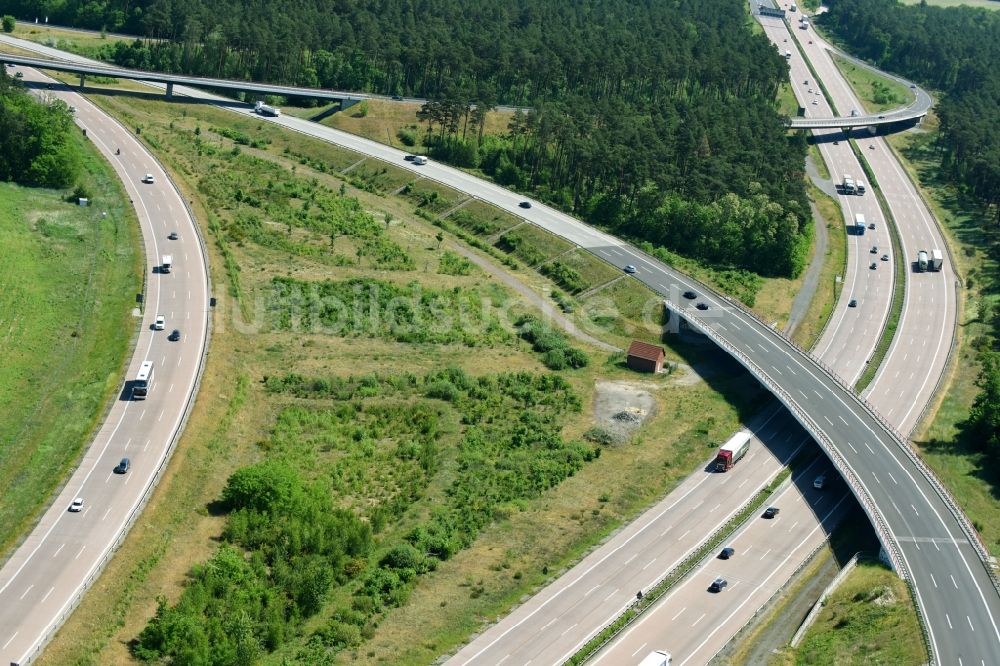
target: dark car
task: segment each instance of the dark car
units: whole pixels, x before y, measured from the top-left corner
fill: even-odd
[[[848,304],[848,307],[854,308],[857,307],[857,300],[855,299],[851,299]]]
[[[128,457],[124,457],[114,469],[114,473],[119,474],[123,474],[127,473],[130,467],[130,461]]]
[[[725,560],[729,559],[735,555],[735,549],[731,547],[726,547],[721,550],[718,556],[719,559]]]
[[[871,262],[870,267],[870,269],[874,270],[877,269],[877,262]]]
[[[870,251],[870,253],[875,254],[879,253],[878,252],[878,248],[877,246],[873,246]]]
[[[709,591],[718,593],[728,586],[728,582],[725,578],[717,577],[712,583],[709,588]]]
[[[709,308],[708,304],[703,302],[699,302],[696,306],[697,309],[704,311],[704,310],[708,310]]]
[[[868,227],[870,230],[874,230],[876,227],[875,223],[873,222],[871,223],[869,223]]]
[[[689,290],[683,293],[684,298],[691,300],[692,300],[698,297],[697,296],[696,292]]]
[[[168,234],[168,239],[173,240],[178,240],[179,236],[177,231],[173,231]]]
[[[779,514],[780,510],[778,507],[773,506],[769,506],[764,512],[763,517],[767,519],[773,519]]]
[[[175,329],[169,334],[168,339],[170,341],[179,341],[181,337],[181,333],[179,329]]]
[[[412,161],[415,159],[415,155],[406,155],[404,158],[405,161]]]
[[[15,78],[23,78],[23,74],[22,72],[18,72],[15,74]]]
[[[397,101],[402,101],[403,99],[403,97],[398,95],[393,95],[392,98],[392,100]]]
[[[521,201],[519,204],[520,207],[526,209],[530,209],[532,204],[528,201]]]

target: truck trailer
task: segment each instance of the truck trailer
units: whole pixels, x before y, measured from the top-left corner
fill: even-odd
[[[670,666],[672,659],[670,654],[662,650],[656,650],[647,655],[640,663],[639,666]]]
[[[943,264],[943,258],[942,251],[938,249],[932,249],[930,255],[929,270],[936,271],[940,271]]]
[[[864,235],[866,227],[866,220],[864,214],[856,213],[853,227],[855,235]]]
[[[729,471],[741,458],[745,456],[749,449],[749,444],[753,434],[744,430],[735,435],[719,449],[715,462],[716,471],[721,472]]]
[[[854,194],[856,191],[856,187],[855,183],[853,179],[849,174],[844,174],[841,186],[844,194]]]
[[[255,108],[255,112],[261,115],[275,117],[279,117],[281,113],[280,109],[266,104],[262,101],[257,101]]]

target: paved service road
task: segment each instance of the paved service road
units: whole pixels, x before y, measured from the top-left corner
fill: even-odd
[[[76,605],[79,597],[96,577],[154,485],[179,434],[196,388],[208,339],[208,281],[206,261],[196,227],[181,198],[155,160],[131,134],[82,97],[70,92],[41,90],[41,94],[53,94],[77,108],[76,121],[115,168],[135,206],[142,229],[146,259],[146,307],[134,354],[127,368],[126,380],[134,379],[143,360],[154,362],[154,380],[146,401],[117,399],[79,466],[33,532],[0,570],[0,663],[25,663],[35,656]],[[174,264],[170,273],[153,272],[163,254],[172,254]],[[131,469],[123,475],[111,471],[124,456],[131,459]],[[67,510],[75,496],[86,500],[82,512],[72,513]],[[157,313],[166,317],[166,331],[151,330]],[[24,70],[26,82],[49,80],[30,70]],[[166,338],[175,327],[183,333],[180,341],[170,342]],[[139,182],[146,172],[155,176],[153,185]],[[177,230],[179,240],[167,240],[168,233]]]

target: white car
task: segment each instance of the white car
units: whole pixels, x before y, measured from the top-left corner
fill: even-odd
[[[154,330],[165,330],[165,317],[162,315],[157,315],[154,324]]]
[[[69,512],[82,512],[84,504],[84,499],[81,497],[77,497],[79,498],[74,499],[69,508]]]
[[[142,183],[153,184],[155,181],[154,177],[152,174],[146,173],[142,179]]]

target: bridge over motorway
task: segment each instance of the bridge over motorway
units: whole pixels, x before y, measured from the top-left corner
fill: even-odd
[[[702,333],[741,363],[788,408],[794,417],[815,438],[850,487],[874,525],[892,567],[911,586],[923,623],[932,663],[966,664],[994,664],[1000,652],[1000,591],[989,553],[956,502],[900,434],[879,414],[818,361],[747,310],[725,297],[714,295],[709,311],[700,312],[678,297],[664,301],[668,311]]]
[[[171,74],[108,66],[8,54],[0,54],[0,62],[37,68],[78,74],[80,78],[80,87],[83,88],[86,75],[154,82],[166,85],[166,97],[172,97],[175,84],[279,96],[320,99],[340,102],[342,108],[347,108],[365,99],[382,98],[380,96],[331,90],[233,80]]]

